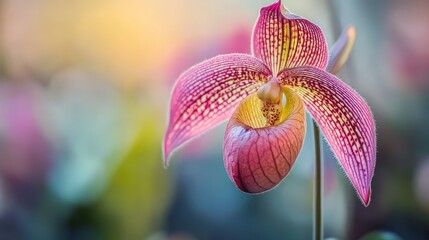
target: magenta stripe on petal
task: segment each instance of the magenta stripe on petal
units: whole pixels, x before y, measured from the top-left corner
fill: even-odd
[[[279,81],[283,84],[292,87],[303,99],[307,109],[319,125],[324,135],[347,175],[356,189],[365,205],[369,204],[371,192],[371,181],[373,176],[376,159],[376,147],[375,126],[372,114],[366,102],[352,89],[334,76],[320,69],[309,67],[296,67],[298,68],[287,69],[279,74]]]
[[[169,125],[164,140],[164,162],[167,166],[171,152],[178,148],[187,141],[207,131],[230,117],[233,111],[242,99],[257,90],[261,83],[265,82],[270,74],[269,70],[262,62],[251,56],[243,54],[231,54],[227,55],[221,55],[208,60],[193,67],[180,76],[176,83],[172,95],[170,106],[170,112]]]
[[[259,18],[256,24],[253,32],[252,49],[254,56],[262,60],[267,66],[271,67],[272,71],[275,75],[286,67],[309,66],[325,69],[328,61],[328,53],[326,41],[322,31],[319,27],[307,20],[292,14],[281,5],[281,1],[261,9]]]
[[[224,164],[229,177],[238,188],[247,193],[261,193],[270,190],[279,184],[287,175],[290,171],[302,147],[305,135],[305,113],[304,106],[301,99],[294,93],[290,93],[296,96],[295,101],[288,99],[291,106],[286,120],[277,126],[254,128],[245,124],[242,118],[252,118],[256,111],[260,111],[260,108],[249,108],[245,110],[240,110],[242,105],[239,106],[228,124],[224,140]],[[244,101],[252,101],[252,97],[259,101],[255,95],[249,97]],[[246,120],[250,122],[253,120]]]

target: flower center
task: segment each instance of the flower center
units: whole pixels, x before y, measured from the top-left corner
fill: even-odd
[[[264,102],[271,102],[276,103],[280,101],[281,97],[281,88],[278,81],[276,77],[272,77],[271,80],[258,89],[257,95],[260,100]]]
[[[280,86],[278,81],[276,77],[272,77],[270,81],[258,89],[257,96],[262,102],[261,110],[263,114],[267,121],[267,126],[272,126],[279,122],[281,117],[282,107],[283,109],[282,102],[283,94]]]

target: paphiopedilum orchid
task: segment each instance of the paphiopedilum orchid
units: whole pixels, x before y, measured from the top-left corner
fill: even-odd
[[[325,38],[320,28],[311,22],[290,12],[279,1],[262,9],[253,31],[252,48],[252,55],[238,54],[221,55],[203,62],[191,68],[181,75],[175,85],[171,99],[169,124],[164,141],[164,160],[167,167],[171,153],[186,142],[230,118],[224,138],[224,164],[229,177],[238,188],[247,193],[262,193],[275,187],[288,175],[302,147],[306,131],[305,109],[310,113],[322,131],[327,141],[365,205],[369,205],[371,190],[371,180],[374,172],[376,148],[375,135],[375,127],[371,111],[363,99],[351,88],[327,71],[336,72],[345,60],[332,58],[328,66],[328,50]],[[341,51],[349,51],[346,41],[339,41]],[[348,54],[333,53],[337,56],[343,56]]]

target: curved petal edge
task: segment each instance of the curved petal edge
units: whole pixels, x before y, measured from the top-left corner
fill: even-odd
[[[229,54],[218,56],[198,64],[191,68],[181,75],[174,86],[170,103],[169,123],[163,142],[163,147],[164,165],[167,166],[172,152],[193,138],[198,136],[226,120],[242,100],[250,94],[256,92],[259,86],[266,81],[267,77],[271,74],[268,68],[261,62],[252,56],[244,54]]]
[[[333,75],[317,68],[307,67],[296,67],[298,68],[287,69],[279,75],[279,81],[284,85],[290,86],[304,101],[306,107],[319,126],[326,139],[361,199],[365,206],[369,205],[371,194],[371,182],[374,172],[376,160],[376,142],[375,125],[372,113],[370,109],[362,97],[351,88]]]
[[[328,67],[327,65],[326,71],[331,72],[329,73],[335,74],[339,72],[347,61],[352,51],[356,38],[356,28],[353,26],[349,26],[344,29],[340,36],[337,40],[332,48],[330,49],[329,56]]]
[[[328,61],[328,53],[327,44],[323,32],[318,26],[303,18],[293,14],[283,7],[281,0],[272,5],[262,8],[258,19],[254,27],[252,38],[252,54],[263,61],[272,71],[275,76],[286,67],[309,66],[325,69]]]

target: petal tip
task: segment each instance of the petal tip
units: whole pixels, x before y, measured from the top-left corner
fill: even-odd
[[[371,201],[371,189],[369,188],[366,192],[360,193],[362,192],[359,192],[359,196],[362,202],[365,207],[368,207]]]

